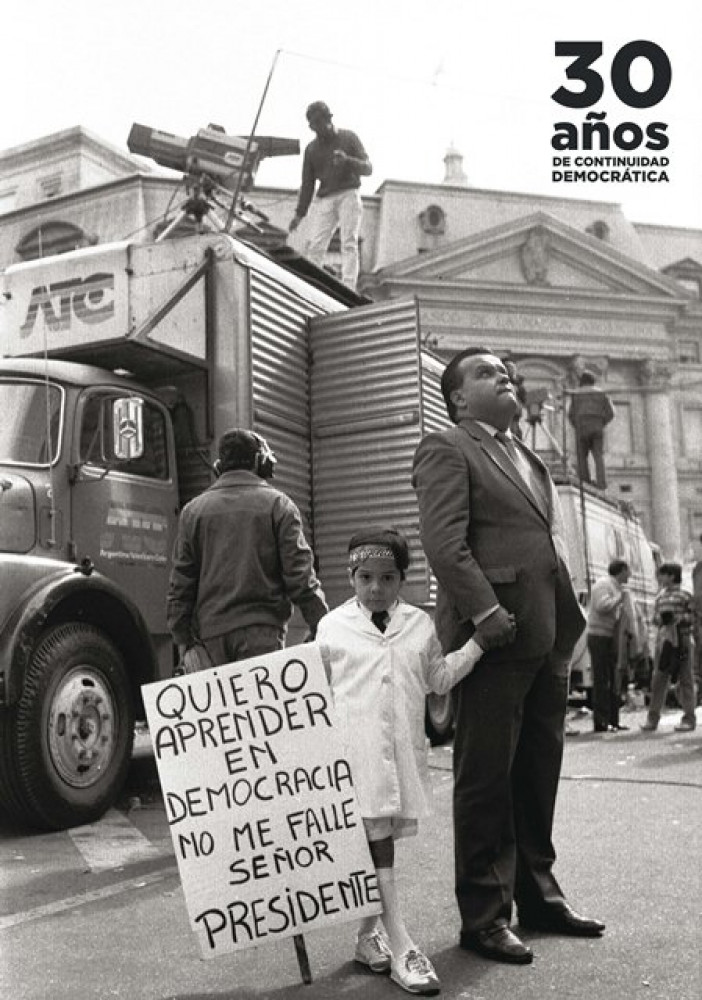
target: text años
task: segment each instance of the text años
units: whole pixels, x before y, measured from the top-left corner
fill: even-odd
[[[582,121],[555,121],[551,145],[556,151],[594,150],[605,151],[612,149],[631,151],[643,148],[655,151],[665,150],[669,146],[668,124],[660,120],[641,123],[632,120],[607,122],[607,110],[588,111]],[[659,104],[667,96],[672,80],[672,67],[666,52],[656,43],[646,40],[635,40],[621,47],[612,58],[609,76],[614,97],[628,109],[647,110]],[[555,55],[572,58],[565,71],[566,78],[575,84],[574,89],[564,85],[552,93],[551,98],[562,107],[580,110],[591,108],[600,101],[605,93],[605,80],[593,66],[603,54],[603,43],[595,41],[561,41],[555,43]],[[645,83],[640,72],[637,78],[635,68],[646,71],[643,76],[649,78]],[[653,179],[647,176],[638,179]]]

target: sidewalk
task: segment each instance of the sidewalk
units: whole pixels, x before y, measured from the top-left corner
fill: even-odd
[[[637,732],[644,736],[654,738],[661,733],[674,733],[674,728],[681,720],[682,710],[678,708],[664,708],[661,717],[658,730],[644,734],[640,728],[647,720],[647,707],[632,707],[625,704],[620,711],[620,724],[628,728],[628,732]],[[571,707],[566,717],[566,736],[571,737],[576,737],[581,734],[590,733],[601,739],[610,739],[620,734],[614,733],[594,733],[593,726],[592,712],[586,708],[575,708]],[[702,705],[696,709],[697,726],[702,728]],[[678,736],[685,736],[685,733],[674,734]]]

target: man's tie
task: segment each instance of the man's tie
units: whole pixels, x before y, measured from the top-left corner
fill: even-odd
[[[500,443],[507,453],[515,466],[524,479],[523,462],[512,437],[503,432],[498,430],[494,435],[495,439]]]
[[[371,612],[371,619],[373,623],[378,629],[380,632],[384,633],[387,627],[389,620],[389,613],[386,610],[382,611]]]
[[[494,437],[502,446],[520,477],[527,487],[542,511],[546,513],[548,509],[548,505],[543,487],[538,478],[536,471],[532,466],[526,454],[519,449],[512,438],[501,431],[496,431]]]

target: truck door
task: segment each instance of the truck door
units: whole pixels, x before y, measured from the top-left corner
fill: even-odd
[[[116,583],[139,608],[152,635],[167,633],[165,603],[177,511],[177,493],[171,425],[166,409],[152,399],[144,398],[143,451],[138,458],[117,458],[114,452],[113,403],[126,393],[116,388],[92,388],[83,393],[77,407],[75,448],[77,453],[74,477],[71,532],[77,559],[89,558],[97,570]]]

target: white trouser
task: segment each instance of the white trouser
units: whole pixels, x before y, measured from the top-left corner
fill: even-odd
[[[358,189],[351,189],[314,200],[311,207],[310,218],[310,232],[306,253],[309,260],[321,267],[331,238],[339,226],[341,236],[342,280],[348,287],[355,289],[359,270],[358,244],[362,213],[361,197]]]

